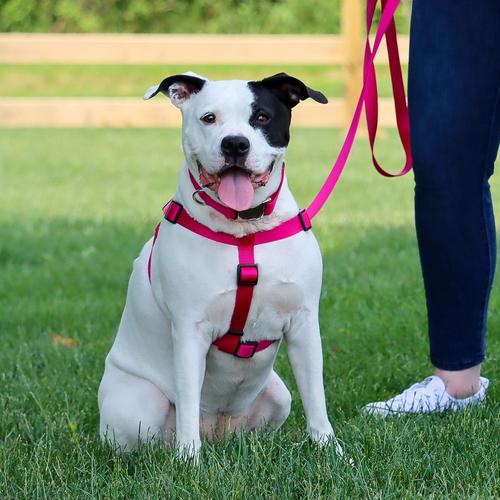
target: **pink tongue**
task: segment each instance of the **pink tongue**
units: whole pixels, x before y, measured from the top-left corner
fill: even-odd
[[[254,190],[248,175],[245,172],[238,168],[229,168],[221,177],[220,183],[217,192],[220,199],[225,205],[237,211],[241,211],[246,210],[251,207],[254,196]]]

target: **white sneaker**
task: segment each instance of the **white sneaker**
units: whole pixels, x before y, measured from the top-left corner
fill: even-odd
[[[362,411],[368,414],[381,416],[410,414],[421,413],[442,413],[448,410],[456,411],[469,405],[481,404],[485,400],[486,394],[486,390],[489,384],[489,380],[480,376],[480,389],[473,395],[462,399],[454,398],[447,393],[445,385],[443,381],[440,377],[434,375],[427,378],[423,381],[413,385],[400,394],[386,401],[370,403],[363,407]]]

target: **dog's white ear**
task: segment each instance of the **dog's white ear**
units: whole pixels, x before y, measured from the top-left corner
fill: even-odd
[[[144,99],[149,99],[155,96],[160,92],[170,98],[172,102],[176,107],[181,108],[186,101],[194,94],[200,91],[207,80],[204,78],[191,72],[188,73],[170,76],[164,79],[159,85],[150,87],[144,95]]]

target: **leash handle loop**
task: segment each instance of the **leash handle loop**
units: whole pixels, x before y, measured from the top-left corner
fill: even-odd
[[[368,128],[373,161],[376,169],[383,175],[390,176],[378,163],[373,152],[378,120],[378,112],[374,60],[380,46],[383,37],[389,32],[387,40],[391,70],[391,78],[395,94],[395,102],[399,133],[403,143],[407,158],[405,167],[397,175],[403,175],[412,168],[409,137],[408,114],[397,47],[394,14],[401,0],[382,0],[382,13],[380,21],[375,37],[372,50],[370,49],[369,35],[377,0],[367,0],[367,44],[365,48],[364,73],[363,85],[355,111],[344,142],[337,158],[326,180],[321,189],[307,209],[310,219],[314,218],[326,202],[338,181],[345,166],[354,141],[359,124],[364,104],[366,104]]]
[[[378,98],[376,72],[374,66],[368,35],[372,25],[377,0],[367,0],[366,21],[367,34],[364,59],[364,79],[366,83],[365,111],[373,165],[380,174],[386,177],[398,177],[406,174],[412,167],[412,162],[409,127],[409,118],[398,47],[396,28],[393,16],[385,33],[389,62],[391,81],[393,92],[397,126],[400,139],[406,158],[405,164],[400,172],[393,174],[386,171],[377,161],[374,150],[378,123]],[[388,0],[381,0],[381,6],[384,10]]]

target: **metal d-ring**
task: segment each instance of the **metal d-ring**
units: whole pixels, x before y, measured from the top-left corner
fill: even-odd
[[[195,202],[201,205],[206,205],[206,203],[201,199],[197,196],[202,190],[203,192],[203,188],[201,188],[193,192],[192,197]]]

